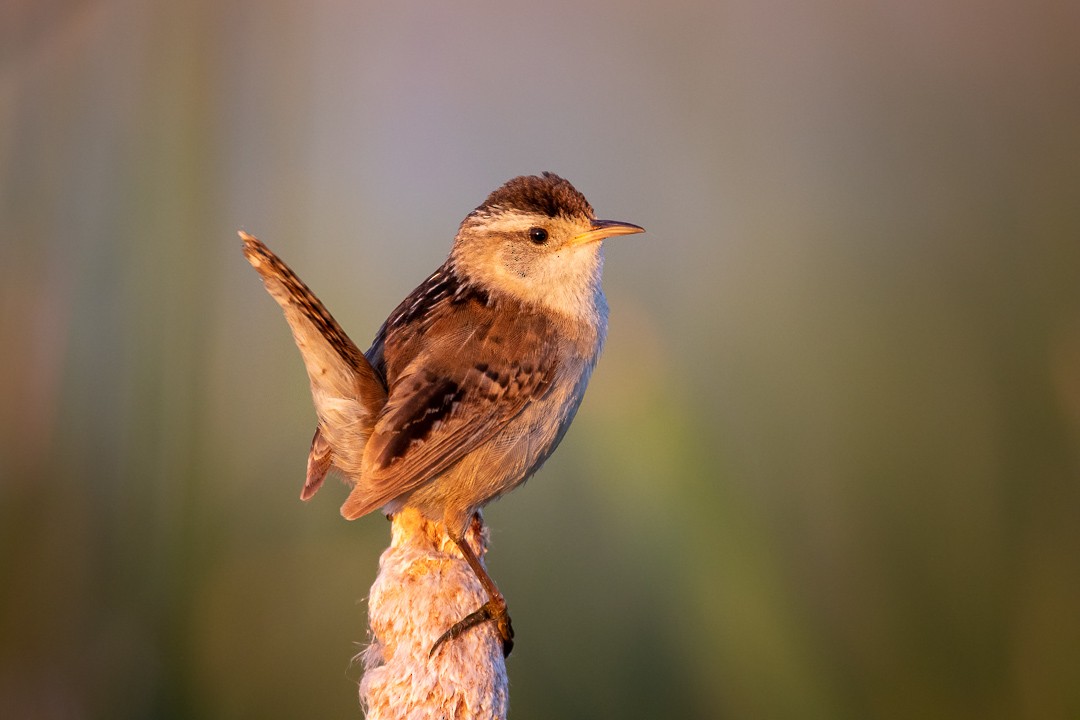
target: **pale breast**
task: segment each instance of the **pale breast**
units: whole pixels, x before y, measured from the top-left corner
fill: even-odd
[[[436,293],[444,304],[438,312],[425,311],[407,300],[387,324],[369,355],[390,386],[387,412],[404,413],[402,426],[381,449],[383,454],[394,450],[395,457],[381,458],[387,487],[400,487],[400,492],[388,494],[387,513],[407,505],[418,509],[433,520],[445,520],[452,530],[463,530],[475,510],[525,481],[553,453],[575,415],[603,341],[604,323],[581,322],[508,299],[446,288]],[[415,383],[419,372],[432,383],[439,378],[454,385],[454,392],[437,394],[443,403],[434,410],[421,402],[416,421],[408,421],[407,402],[399,402]],[[396,468],[410,468],[410,454],[437,447],[448,455],[465,446],[470,448],[431,476],[395,477]],[[444,285],[446,275],[434,278]]]

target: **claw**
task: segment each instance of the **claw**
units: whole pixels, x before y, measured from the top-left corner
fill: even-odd
[[[513,639],[514,635],[506,601],[474,552],[462,536],[451,534],[451,538],[459,548],[463,557],[487,593],[489,600],[477,610],[471,613],[452,626],[436,640],[429,652],[429,657],[433,656],[442,643],[456,638],[469,629],[488,621],[494,621],[498,632],[502,640],[504,657],[508,657],[514,646]],[[478,533],[483,529],[480,518],[477,513],[473,518],[473,530]]]
[[[500,602],[493,599],[488,601],[477,610],[471,613],[453,625],[437,639],[429,652],[429,657],[434,656],[435,652],[444,642],[455,639],[471,628],[489,621],[494,621],[502,641],[504,657],[508,657],[512,650],[514,644],[513,640],[514,634],[505,601],[500,597]]]

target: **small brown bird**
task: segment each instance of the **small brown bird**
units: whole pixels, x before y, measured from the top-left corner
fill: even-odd
[[[514,178],[495,191],[462,222],[448,259],[399,305],[380,328],[370,349],[363,354],[304,283],[259,240],[241,231],[245,256],[262,277],[267,289],[283,309],[306,366],[318,419],[301,496],[306,501],[319,489],[329,469],[338,469],[354,487],[340,511],[350,521],[379,508],[390,515],[407,506],[443,524],[489,595],[489,601],[449,629],[430,649],[485,621],[494,620],[509,655],[513,633],[504,598],[463,537],[479,508],[527,480],[555,450],[575,415],[605,339],[608,309],[601,287],[602,239],[644,231],[638,225],[595,219],[593,208],[569,182],[551,173]]]

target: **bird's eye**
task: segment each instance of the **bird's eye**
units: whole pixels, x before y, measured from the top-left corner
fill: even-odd
[[[549,235],[547,230],[541,227],[532,227],[529,231],[529,239],[535,244],[539,245],[545,243],[548,239]]]

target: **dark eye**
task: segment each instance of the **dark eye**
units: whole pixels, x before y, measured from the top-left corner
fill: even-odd
[[[548,239],[549,235],[547,230],[541,227],[532,227],[529,231],[529,239],[535,244],[539,245],[545,243]]]

